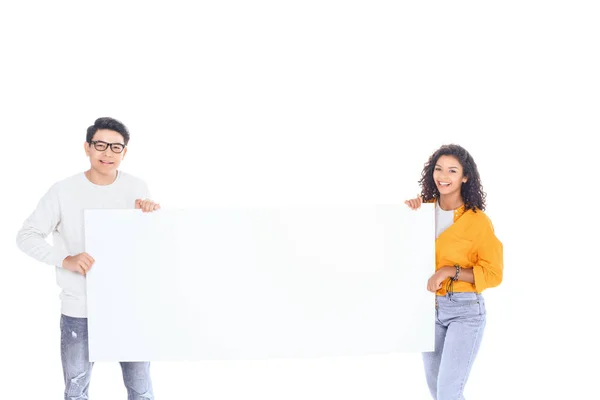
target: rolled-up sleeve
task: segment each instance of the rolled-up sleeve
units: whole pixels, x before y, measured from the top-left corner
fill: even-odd
[[[502,282],[503,276],[503,247],[502,243],[496,236],[491,221],[487,219],[482,225],[480,237],[478,242],[477,255],[477,261],[473,268],[475,290],[479,293],[488,288],[497,286]]]

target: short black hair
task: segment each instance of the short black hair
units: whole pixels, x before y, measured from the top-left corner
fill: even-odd
[[[124,140],[124,144],[127,145],[129,141],[130,137],[129,131],[125,125],[121,122],[115,119],[108,117],[103,117],[96,119],[93,125],[87,128],[86,142],[91,143],[93,137],[96,132],[101,129],[113,130],[121,134]]]

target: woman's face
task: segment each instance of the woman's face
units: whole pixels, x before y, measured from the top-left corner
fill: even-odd
[[[436,186],[440,194],[445,196],[454,194],[456,192],[460,193],[461,185],[467,181],[467,179],[463,174],[463,168],[456,157],[448,155],[441,155],[438,159],[434,168],[433,177]]]

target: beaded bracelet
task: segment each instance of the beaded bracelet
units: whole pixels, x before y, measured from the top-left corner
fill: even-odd
[[[457,264],[455,264],[454,267],[456,268],[456,272],[454,276],[454,277],[451,278],[453,282],[454,281],[457,281],[458,279],[461,267]]]

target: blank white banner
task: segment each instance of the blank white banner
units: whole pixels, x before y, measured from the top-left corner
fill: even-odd
[[[434,341],[434,295],[426,291],[426,283],[434,269],[434,206],[427,204],[415,212],[403,205],[255,208],[214,208],[175,210],[164,209],[147,215],[138,210],[85,210],[86,251],[97,260],[87,277],[90,361],[165,361],[221,359],[257,359],[291,357],[354,356],[383,353],[432,351]]]

